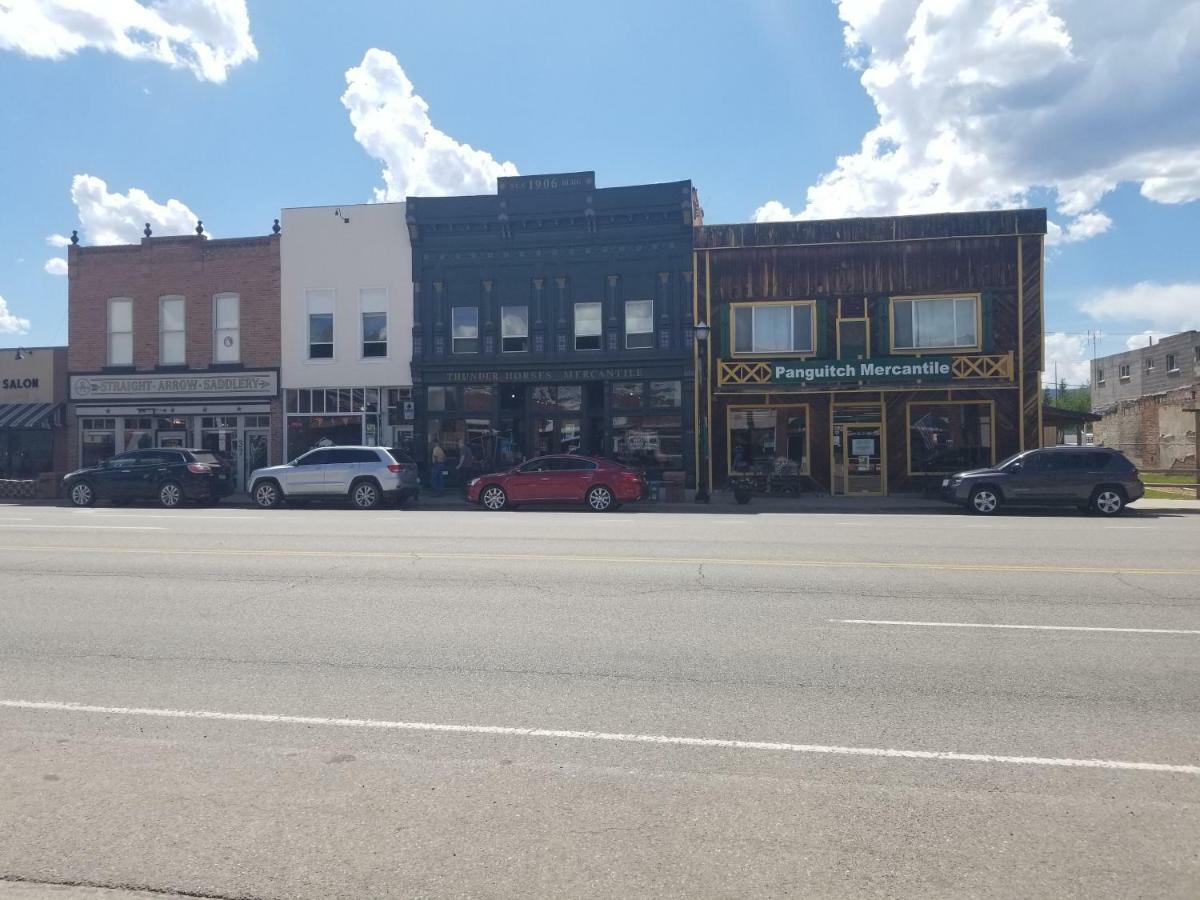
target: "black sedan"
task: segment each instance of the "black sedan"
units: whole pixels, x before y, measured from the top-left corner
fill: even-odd
[[[210,451],[172,448],[129,451],[106,460],[94,467],[77,470],[65,476],[63,484],[65,494],[75,506],[88,507],[103,499],[121,505],[135,501],[157,501],[162,507],[176,507],[187,501],[216,503],[233,491],[233,477],[231,467]]]

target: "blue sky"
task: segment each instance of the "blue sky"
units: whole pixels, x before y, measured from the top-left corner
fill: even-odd
[[[29,0],[23,15],[0,11],[0,119],[6,140],[0,186],[9,213],[0,219],[0,344],[45,344],[65,341],[66,279],[44,268],[63,253],[46,239],[79,228],[85,242],[132,239],[148,217],[159,234],[189,229],[196,215],[216,237],[265,233],[281,207],[485,188],[510,162],[523,173],[594,169],[602,185],[692,178],[710,222],[978,208],[1024,203],[1048,206],[1058,231],[1049,254],[1047,322],[1051,355],[1072,382],[1083,379],[1087,331],[1103,329],[1102,353],[1121,350],[1135,333],[1200,327],[1199,197],[1200,193],[1200,2],[1153,0],[1135,17],[1114,0],[758,0],[751,2],[468,3],[181,0],[162,8],[147,0],[112,0],[84,24],[62,16],[62,0]]]

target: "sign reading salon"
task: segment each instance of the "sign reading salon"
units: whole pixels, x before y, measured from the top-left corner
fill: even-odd
[[[951,357],[922,357],[918,358],[857,359],[853,360],[801,360],[770,363],[770,383],[788,385],[834,383],[850,381],[868,383],[903,381],[949,381],[952,377]]]
[[[161,397],[186,398],[227,398],[272,397],[278,395],[278,373],[273,371],[258,371],[215,374],[191,373],[164,375],[79,375],[70,377],[70,395],[72,400],[114,399],[139,399]]]

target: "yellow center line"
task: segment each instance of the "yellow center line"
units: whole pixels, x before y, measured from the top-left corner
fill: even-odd
[[[1169,569],[1114,566],[1100,567],[957,563],[934,563],[839,560],[784,560],[737,558],[712,558],[480,553],[407,551],[337,551],[310,549],[265,549],[104,547],[0,546],[0,552],[43,552],[59,554],[82,553],[136,555],[248,557],[270,557],[392,560],[413,562],[429,560],[476,561],[512,561],[724,566],[799,569],[841,568],[924,571],[1170,576],[1200,576],[1200,569]]]

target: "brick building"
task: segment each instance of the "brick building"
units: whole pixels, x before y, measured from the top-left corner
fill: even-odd
[[[1091,400],[1093,411],[1102,417],[1094,426],[1095,440],[1123,451],[1139,466],[1152,469],[1191,468],[1196,466],[1196,416],[1190,410],[1195,408],[1200,390],[1200,332],[1192,330],[1163,338],[1148,346],[1096,359],[1091,363]]]
[[[90,465],[116,453],[153,446],[202,447],[227,455],[235,464],[239,487],[252,468],[280,461],[283,452],[279,395],[280,325],[280,260],[278,235],[212,240],[200,233],[191,236],[145,237],[140,244],[86,247],[74,243],[69,248],[69,371],[70,391],[68,454],[70,466]]]

